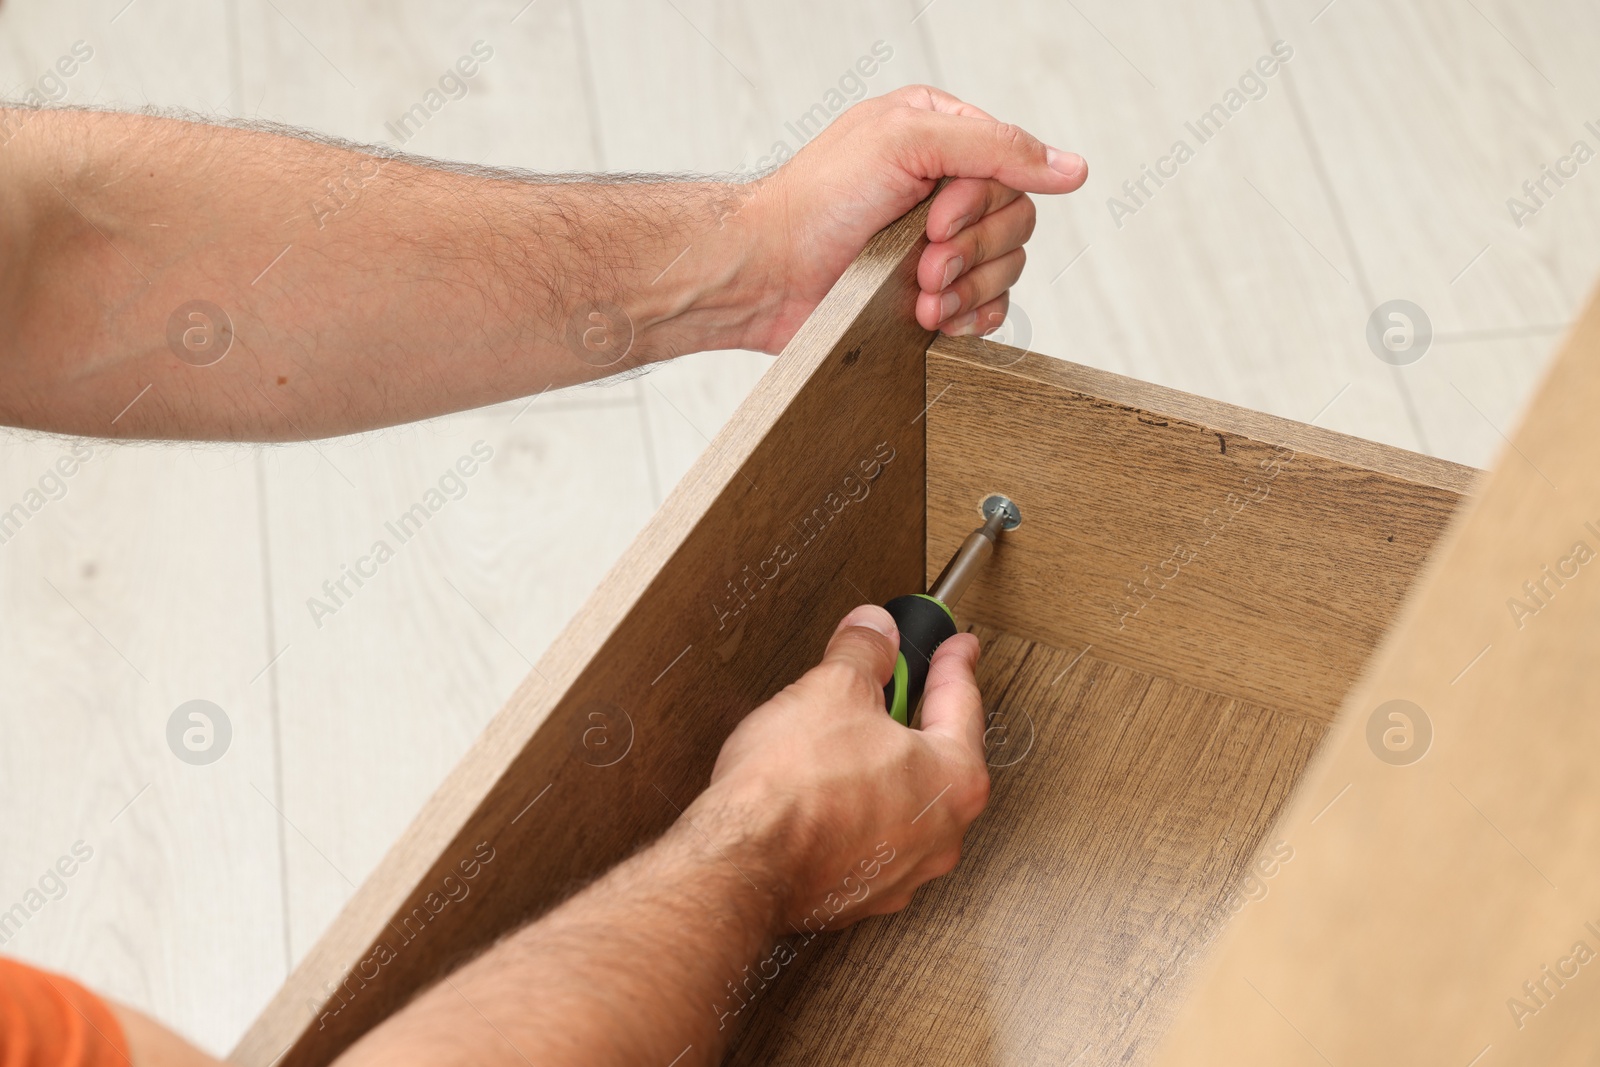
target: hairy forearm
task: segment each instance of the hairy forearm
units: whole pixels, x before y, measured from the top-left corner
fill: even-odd
[[[16,133],[0,149],[0,196],[7,220],[0,227],[0,318],[7,326],[0,361],[0,422],[98,436],[289,440],[357,431],[541,392],[700,348],[737,346],[746,337],[764,280],[763,254],[738,218],[750,188],[709,182],[541,180],[460,172],[265,130],[218,127],[142,115],[74,111],[0,112]]]
[[[605,1067],[650,1063],[683,1067],[717,1062],[733,1027],[717,1007],[776,937],[784,905],[750,820],[700,802],[663,837],[540,920],[524,928],[454,974],[372,1032],[339,1061],[339,1067],[470,1064],[491,1067],[523,1067],[527,1064]]]

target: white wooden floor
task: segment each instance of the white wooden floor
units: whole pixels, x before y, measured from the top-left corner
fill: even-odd
[[[1600,8],[1575,0],[1232,0],[1202,4],[1100,0],[839,0],[790,6],[705,0],[361,0],[5,0],[0,7],[0,85],[17,97],[81,40],[94,54],[65,85],[67,101],[264,117],[372,143],[475,40],[495,50],[466,98],[450,103],[408,148],[455,159],[554,170],[739,170],[796,136],[787,128],[881,39],[894,50],[868,90],[930,80],[1089,158],[1092,180],[1073,198],[1042,203],[1028,274],[1014,295],[1037,350],[1479,466],[1491,462],[1554,346],[1600,271],[1600,163],[1586,163],[1518,227],[1506,203],[1581,140],[1600,151]],[[311,448],[102,447],[0,553],[0,910],[20,900],[80,840],[93,854],[2,951],[65,970],[168,1021],[213,1051],[226,1050],[763,371],[765,356],[715,352],[613,387],[582,389]],[[305,602],[478,440],[495,452],[468,490],[333,617],[314,625]],[[1371,310],[1397,297],[1421,306],[1436,336],[1422,360],[1399,368],[1376,359],[1364,336]],[[181,702],[212,700],[233,727],[225,757],[197,767],[168,750],[167,720]],[[20,499],[64,449],[59,441],[0,436],[0,511]],[[1280,41],[1293,53],[1204,144],[1188,129]],[[1183,139],[1194,156],[1133,200],[1122,191]]]

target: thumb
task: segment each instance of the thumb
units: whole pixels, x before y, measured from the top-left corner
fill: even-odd
[[[899,128],[903,139],[900,143],[902,163],[916,178],[935,179],[947,176],[994,179],[1018,191],[1048,194],[1068,193],[1080,187],[1087,178],[1087,167],[1081,156],[1049,146],[1015,125],[981,117],[907,108]]]
[[[898,628],[887,610],[877,605],[861,605],[847,614],[836,629],[823,656],[822,665],[836,664],[848,667],[881,688],[892,675],[899,647]]]

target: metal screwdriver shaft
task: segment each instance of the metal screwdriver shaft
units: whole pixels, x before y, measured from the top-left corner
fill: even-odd
[[[899,723],[909,724],[922,695],[933,655],[939,645],[958,632],[952,610],[993,552],[1000,532],[1020,526],[1021,516],[1014,502],[997,494],[983,501],[984,523],[964,540],[928,593],[896,597],[885,606],[898,625],[900,645],[893,676],[885,688],[885,707]]]

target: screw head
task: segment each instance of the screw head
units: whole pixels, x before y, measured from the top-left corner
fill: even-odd
[[[1004,512],[1004,519],[1002,525],[1003,530],[1008,531],[1016,529],[1021,523],[1022,519],[1020,511],[1016,504],[1004,495],[994,494],[985,499],[981,507],[981,511],[986,522],[998,512]]]

